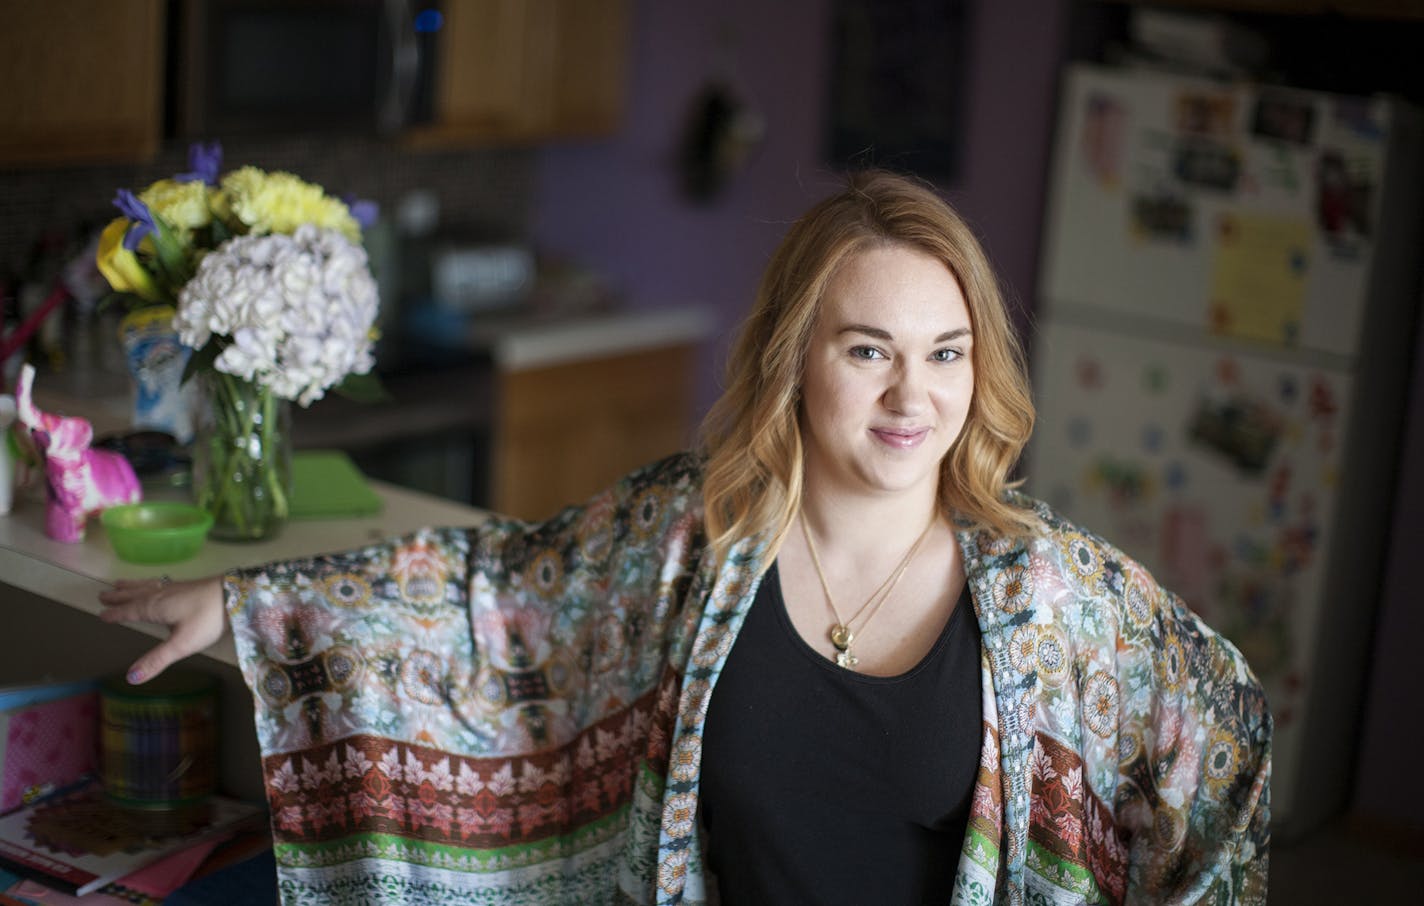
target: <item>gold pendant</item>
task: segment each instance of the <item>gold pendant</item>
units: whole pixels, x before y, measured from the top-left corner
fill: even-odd
[[[838,651],[835,660],[837,666],[850,670],[858,663],[858,660],[848,648]]]
[[[849,628],[840,624],[835,624],[830,631],[830,639],[835,647],[840,652],[846,652],[855,638]]]

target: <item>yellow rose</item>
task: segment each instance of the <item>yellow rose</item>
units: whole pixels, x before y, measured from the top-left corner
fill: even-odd
[[[268,173],[254,167],[245,167],[228,174],[222,181],[222,189],[214,206],[221,216],[239,222],[245,228],[236,231],[259,235],[268,233],[291,234],[302,224],[312,224],[322,228],[337,230],[354,242],[359,243],[361,238],[359,226],[344,203],[326,194],[321,187],[304,181],[292,174],[280,171]]]
[[[117,218],[110,223],[101,234],[96,255],[96,266],[115,291],[131,293],[150,301],[159,300],[160,293],[152,277],[139,261],[136,255],[123,247],[123,238],[130,224],[126,218]]]

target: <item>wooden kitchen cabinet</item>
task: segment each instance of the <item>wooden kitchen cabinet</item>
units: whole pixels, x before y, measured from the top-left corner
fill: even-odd
[[[622,114],[627,46],[628,0],[448,0],[443,5],[444,23],[438,37],[434,123],[408,131],[407,140],[413,147],[452,147],[498,141],[527,140],[606,133],[615,128]]]
[[[66,0],[62,3],[0,0],[0,111],[0,165],[138,161],[151,157],[159,146],[162,123],[162,76],[164,64],[164,21],[162,0]]]
[[[692,383],[696,346],[679,344],[636,351],[610,357],[504,372],[499,376],[492,480],[493,510],[528,520],[546,519],[568,504],[581,503],[637,467],[689,447],[692,437]]]

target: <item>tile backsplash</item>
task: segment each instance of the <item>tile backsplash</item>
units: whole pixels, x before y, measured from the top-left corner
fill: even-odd
[[[269,170],[288,170],[340,196],[348,193],[380,203],[384,217],[405,193],[415,190],[429,190],[440,200],[441,228],[477,229],[486,234],[525,237],[533,190],[534,154],[525,147],[452,152],[409,151],[383,140],[337,136],[225,140],[223,171],[249,164]],[[118,213],[110,203],[118,188],[142,189],[152,181],[187,170],[187,144],[168,143],[153,161],[138,165],[115,165],[0,169],[0,273],[14,273],[23,266],[38,237],[46,233],[72,234],[81,226],[100,227]]]

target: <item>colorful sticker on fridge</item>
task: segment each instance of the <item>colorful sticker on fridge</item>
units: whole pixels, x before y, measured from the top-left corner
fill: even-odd
[[[1311,376],[1308,404],[1312,423],[1318,428],[1317,449],[1323,454],[1331,454],[1335,445],[1335,417],[1338,411],[1338,407],[1332,387],[1320,374]]]
[[[1272,191],[1277,190],[1293,200],[1301,190],[1304,180],[1298,168],[1300,158],[1304,156],[1297,150],[1278,144],[1270,147],[1266,153],[1257,157],[1255,163],[1259,181],[1258,189]]]
[[[1269,683],[1289,670],[1293,655],[1294,643],[1291,627],[1294,596],[1289,583],[1268,569],[1247,566],[1230,569],[1221,574],[1214,598],[1219,608],[1207,618],[1214,618],[1214,625],[1241,650],[1257,676]],[[1272,701],[1272,711],[1277,712],[1278,702]]]
[[[1287,575],[1294,575],[1309,567],[1315,557],[1318,539],[1318,529],[1309,516],[1305,516],[1296,524],[1283,529],[1277,541],[1280,557],[1280,570]]]
[[[1209,310],[1209,327],[1214,333],[1289,345],[1298,339],[1311,247],[1311,227],[1305,220],[1229,213],[1219,217]]]
[[[1334,149],[1323,151],[1317,165],[1317,220],[1320,228],[1335,250],[1343,252],[1356,251],[1351,245],[1368,239],[1371,231],[1370,208],[1374,187],[1368,160],[1362,157],[1347,157],[1345,153]]]
[[[1100,456],[1088,469],[1085,485],[1091,491],[1105,493],[1108,499],[1114,506],[1123,507],[1151,499],[1155,492],[1155,484],[1151,470],[1136,462],[1127,460],[1119,460],[1109,456]]]
[[[1121,102],[1116,98],[1102,93],[1092,93],[1086,100],[1086,109],[1082,138],[1082,158],[1095,181],[1104,189],[1113,189],[1120,185],[1126,120],[1126,112]]]
[[[1294,375],[1286,373],[1280,376],[1277,383],[1278,393],[1281,402],[1291,406],[1299,397],[1299,385]]]
[[[1318,374],[1311,377],[1311,386],[1309,398],[1309,406],[1312,417],[1323,422],[1329,422],[1337,412],[1338,408],[1333,391],[1329,383]]]
[[[1165,442],[1165,433],[1159,425],[1150,424],[1143,427],[1141,437],[1143,447],[1145,452],[1153,454],[1161,452]]]
[[[1374,103],[1368,99],[1360,97],[1338,97],[1335,102],[1333,114],[1335,121],[1350,131],[1355,138],[1375,142],[1381,141],[1384,137],[1384,127],[1376,115]]]
[[[1315,117],[1315,108],[1307,99],[1281,95],[1263,94],[1258,98],[1251,117],[1250,131],[1261,139],[1279,141],[1299,145],[1310,145],[1314,133]]]
[[[1232,133],[1235,110],[1235,98],[1228,94],[1205,94],[1183,93],[1175,99],[1173,122],[1178,131],[1185,134],[1208,136],[1226,136]]]
[[[1161,395],[1167,390],[1169,383],[1169,375],[1167,369],[1158,363],[1151,363],[1144,367],[1142,374],[1143,387],[1149,393],[1155,395]]]
[[[1283,427],[1281,418],[1266,405],[1242,393],[1234,393],[1224,398],[1200,397],[1185,434],[1193,441],[1221,455],[1248,475],[1258,475],[1262,473],[1281,438]]]
[[[1240,366],[1232,356],[1227,355],[1220,358],[1216,363],[1215,370],[1217,381],[1227,386],[1233,386],[1240,382]]]
[[[1223,192],[1235,192],[1242,167],[1240,155],[1235,148],[1213,141],[1196,140],[1179,142],[1173,157],[1173,172],[1177,179],[1189,186]]]
[[[1202,507],[1191,505],[1174,505],[1165,510],[1162,522],[1160,554],[1166,573],[1163,577],[1173,589],[1189,601],[1205,600],[1206,580],[1211,571],[1209,553],[1211,547],[1205,511]]]
[[[1102,371],[1101,366],[1097,360],[1090,356],[1083,356],[1077,362],[1075,372],[1079,386],[1085,390],[1096,390],[1102,385]]]
[[[1274,523],[1280,521],[1286,516],[1287,498],[1292,476],[1292,470],[1288,463],[1282,463],[1273,471],[1268,484],[1267,504],[1269,512],[1269,516]]]
[[[1181,490],[1187,486],[1189,478],[1189,473],[1183,464],[1179,461],[1173,461],[1166,464],[1163,470],[1164,485],[1169,489],[1175,491]]]
[[[1270,551],[1252,536],[1247,534],[1238,534],[1234,540],[1233,547],[1233,552],[1236,559],[1253,566],[1261,567],[1270,566]]]
[[[1130,201],[1130,218],[1134,235],[1139,239],[1187,243],[1193,239],[1194,210],[1185,198],[1165,193],[1151,195],[1138,195]]]

